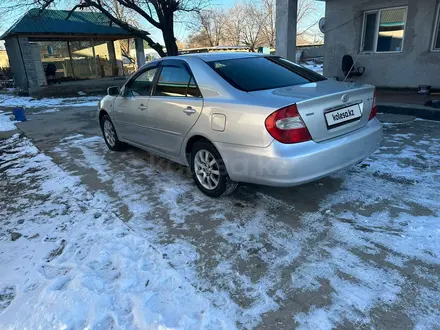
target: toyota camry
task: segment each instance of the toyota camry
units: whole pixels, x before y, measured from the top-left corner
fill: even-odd
[[[315,180],[358,163],[374,152],[380,143],[382,128],[376,117],[376,99],[374,86],[339,82],[327,78],[292,62],[277,56],[252,53],[203,53],[163,58],[144,65],[121,87],[109,87],[107,95],[99,103],[99,121],[106,144],[112,150],[122,150],[129,144],[190,167],[196,184],[201,191],[214,198],[233,190],[238,182],[275,186],[294,186]]]

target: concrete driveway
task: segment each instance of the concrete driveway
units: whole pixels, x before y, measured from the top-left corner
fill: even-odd
[[[66,171],[79,178],[91,194],[105,194],[111,198],[110,208],[126,225],[150,242],[168,264],[185,277],[199,294],[208,296],[211,302],[226,314],[231,315],[238,328],[268,328],[341,329],[364,328],[391,329],[440,328],[440,179],[440,122],[417,121],[410,117],[380,116],[385,123],[383,143],[380,150],[362,164],[317,182],[294,188],[284,189],[253,186],[242,186],[231,195],[220,199],[209,199],[196,189],[187,169],[134,148],[121,153],[110,152],[103,141],[95,117],[95,110],[89,107],[78,108],[43,114],[37,109],[29,117],[29,121],[17,125],[34,144]]]

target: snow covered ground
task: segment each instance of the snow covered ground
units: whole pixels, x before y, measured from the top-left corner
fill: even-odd
[[[59,98],[48,98],[36,99],[29,97],[19,96],[11,94],[0,94],[0,107],[9,108],[17,107],[32,108],[36,108],[55,107],[59,108],[66,107],[76,107],[93,106],[97,106],[98,101],[103,97],[101,96],[87,96],[81,97]]]
[[[313,61],[308,61],[305,63],[300,63],[301,65],[305,67],[322,75],[323,73],[323,66],[322,62],[321,64],[316,63]]]
[[[14,130],[16,129],[16,127],[9,117],[10,117],[10,113],[6,113],[0,110],[0,132]]]
[[[185,169],[135,149],[120,153],[109,152],[100,136],[73,133],[59,138],[55,146],[42,153],[26,137],[17,135],[0,142],[0,301],[0,329],[34,328],[145,329],[149,328],[210,329],[250,328],[260,326],[270,328],[331,329],[335,327],[364,328],[434,329],[440,327],[440,219],[440,124],[435,122],[419,121],[408,123],[389,123],[385,125],[384,143],[375,154],[362,164],[316,183],[290,189],[243,187],[230,197],[212,200],[198,192]]]
[[[143,237],[137,234],[119,219],[111,206],[112,198],[99,193],[92,194],[80,183],[80,179],[67,173],[54,164],[50,157],[43,154],[27,139],[17,134],[0,144],[2,159],[0,163],[0,192],[8,194],[8,199],[1,198],[0,261],[2,268],[0,279],[0,329],[46,329],[50,328],[67,329],[113,329],[181,328],[234,329],[233,317],[216,307],[187,280],[184,275],[169,265],[158,251]],[[11,236],[17,239],[11,242]]]

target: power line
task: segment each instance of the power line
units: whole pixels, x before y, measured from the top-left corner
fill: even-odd
[[[364,15],[363,13],[359,15],[346,22],[339,25],[329,30],[327,30],[323,32],[324,34],[330,32],[339,28],[357,19],[358,18],[359,18]]]

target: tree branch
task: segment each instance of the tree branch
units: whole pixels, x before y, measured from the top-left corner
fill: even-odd
[[[149,23],[155,27],[160,29],[160,23],[153,19],[153,17],[146,12],[141,8],[138,6],[133,3],[135,2],[131,2],[123,0],[116,0],[123,6],[129,8],[137,12],[138,13],[148,21]]]
[[[119,26],[125,30],[131,33],[135,36],[147,41],[148,45],[152,48],[162,57],[166,56],[166,54],[163,50],[163,46],[158,43],[154,42],[149,36],[148,38],[149,33],[134,27],[111,14],[107,9],[95,2],[91,0],[84,0],[81,5],[77,5],[70,11],[68,16],[66,19],[70,18],[73,11],[79,8],[92,7],[97,9],[107,17],[111,21]]]
[[[47,2],[46,0],[44,4],[39,11],[39,15],[40,14],[56,0],[48,0]]]
[[[81,9],[89,7],[90,6],[86,5],[81,4],[79,5],[75,5],[69,12],[67,18],[66,16],[66,20],[70,20],[69,19],[75,10],[79,8]]]

